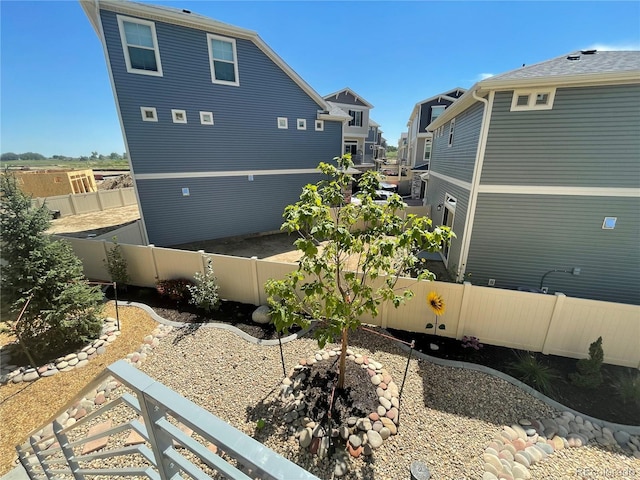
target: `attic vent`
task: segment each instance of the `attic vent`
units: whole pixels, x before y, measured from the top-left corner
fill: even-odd
[[[580,55],[570,55],[566,58],[571,61],[575,61],[580,60]]]
[[[191,11],[186,9],[183,9],[182,12],[187,14],[191,14]]]
[[[586,55],[592,55],[596,53],[597,51],[596,49],[593,49],[589,50],[581,50],[581,54]]]

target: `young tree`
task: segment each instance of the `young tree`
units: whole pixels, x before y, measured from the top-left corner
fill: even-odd
[[[298,269],[286,276],[284,280],[270,280],[265,284],[273,321],[279,331],[286,330],[293,325],[308,326],[310,317],[319,321],[320,325],[316,330],[316,337],[321,348],[328,342],[339,336],[342,340],[338,388],[344,388],[345,362],[349,330],[355,330],[360,324],[360,318],[366,311],[376,317],[381,301],[391,301],[395,308],[414,295],[410,289],[396,290],[397,280],[412,268],[418,260],[415,253],[421,250],[436,251],[454,234],[446,227],[437,227],[430,231],[431,219],[412,215],[402,215],[406,206],[397,194],[381,206],[373,200],[380,178],[376,172],[366,172],[361,178],[357,202],[344,203],[344,194],[351,186],[352,177],[347,173],[352,164],[350,155],[334,158],[338,166],[321,163],[318,168],[329,178],[316,184],[305,186],[298,202],[285,208],[282,230],[301,235],[295,244],[302,253]],[[419,275],[418,279],[433,279],[434,275],[426,270]]]
[[[9,304],[13,312],[18,313],[29,299],[28,305],[19,324],[14,326],[20,341],[40,359],[44,359],[49,355],[77,345],[99,335],[103,323],[100,317],[102,295],[96,287],[90,287],[85,281],[81,262],[75,255],[69,244],[59,241],[54,241],[44,233],[49,226],[50,213],[46,207],[33,208],[30,199],[18,188],[15,177],[6,172],[0,179],[0,220],[2,249],[1,256],[4,261],[1,272],[3,303]]]

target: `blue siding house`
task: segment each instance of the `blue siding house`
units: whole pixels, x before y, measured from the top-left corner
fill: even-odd
[[[284,207],[298,199],[302,186],[320,179],[316,165],[342,153],[343,124],[350,116],[332,107],[305,82],[254,32],[219,22],[187,11],[130,2],[109,0],[79,0],[102,43],[139,202],[147,242],[163,246],[278,230],[281,224]]]
[[[445,263],[459,281],[469,277],[474,284],[552,293],[561,292],[571,296],[640,305],[640,51],[613,52],[588,50],[574,53],[515,70],[478,82],[427,127],[433,134],[433,146],[427,183],[426,202],[432,206],[432,216],[436,222],[451,226],[457,237],[442,254]]]

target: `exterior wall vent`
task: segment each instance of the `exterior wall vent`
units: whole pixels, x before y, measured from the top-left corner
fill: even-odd
[[[571,61],[576,61],[580,60],[580,55],[570,55],[566,58]]]
[[[581,50],[581,54],[586,55],[592,55],[597,53],[597,50],[595,49],[592,49],[588,50]]]

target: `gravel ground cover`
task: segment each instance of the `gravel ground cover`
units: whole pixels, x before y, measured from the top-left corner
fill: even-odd
[[[400,410],[401,419],[398,434],[382,445],[371,457],[349,458],[350,472],[343,478],[362,479],[408,479],[411,461],[418,460],[427,463],[434,479],[484,478],[482,454],[492,438],[499,436],[503,425],[509,425],[523,418],[540,418],[558,414],[553,409],[508,383],[481,373],[434,365],[422,360],[411,359]],[[142,366],[142,370],[280,454],[302,466],[321,478],[333,478],[334,461],[321,460],[300,449],[297,440],[281,419],[277,400],[282,374],[278,348],[249,344],[230,332],[202,329],[178,338],[174,332],[163,340],[152,356]],[[589,446],[556,452],[547,460],[536,464],[531,470],[534,479],[639,478],[640,462],[616,447],[602,448]],[[406,365],[406,355],[398,346],[370,333],[361,331],[351,335],[351,347],[364,355],[370,355],[383,364],[400,381]],[[318,349],[315,340],[304,338],[283,345],[287,370]],[[265,419],[265,428],[257,429],[258,419]]]

